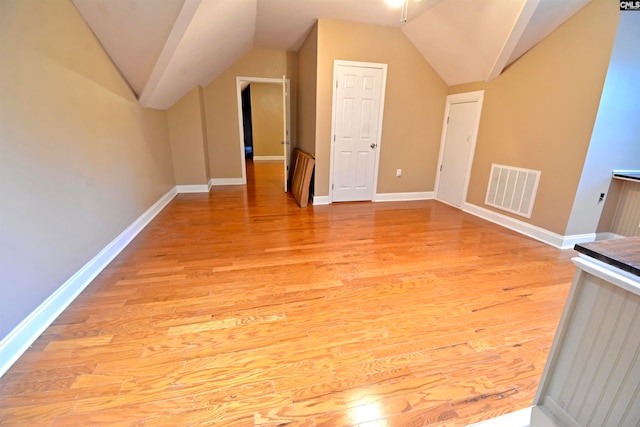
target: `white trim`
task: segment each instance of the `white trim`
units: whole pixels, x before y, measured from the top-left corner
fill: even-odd
[[[176,189],[177,193],[205,193],[209,192],[210,186],[211,185],[205,184],[201,184],[199,185],[176,185]]]
[[[376,202],[403,201],[408,201],[429,200],[434,199],[434,192],[404,192],[400,193],[382,193],[374,194],[373,201]]]
[[[330,140],[330,165],[329,202],[333,201],[333,169],[335,141],[333,137],[336,133],[335,126],[336,121],[335,114],[337,109],[336,106],[337,100],[336,79],[338,67],[343,66],[373,68],[382,70],[382,87],[380,101],[379,122],[378,127],[376,156],[374,163],[372,198],[377,194],[377,186],[379,170],[379,162],[382,139],[382,133],[387,75],[387,64],[379,63],[338,60],[334,60],[334,64],[332,80],[333,91],[332,100],[332,116]]]
[[[560,249],[572,249],[576,243],[590,242],[595,240],[596,234],[592,233],[580,235],[563,236],[547,230],[525,222],[473,204],[465,202],[462,207],[463,211],[497,224]]]
[[[283,85],[283,79],[270,78],[256,77],[236,76],[236,92],[239,130],[239,150],[241,162],[242,172],[241,182],[239,183],[234,182],[233,184],[211,184],[214,185],[245,185],[247,181],[246,173],[245,146],[243,125],[242,104],[241,94],[242,90],[242,82],[257,83],[268,83]],[[290,79],[286,79],[287,84]],[[286,112],[282,113],[286,115]]]
[[[284,161],[284,157],[283,155],[277,156],[255,156],[254,154],[253,160],[256,161]]]
[[[246,178],[211,178],[209,182],[209,187],[214,186],[235,185],[245,185],[246,183]]]
[[[585,233],[587,234],[572,235],[568,235],[562,236],[563,240],[562,246],[559,248],[564,249],[571,249],[577,244],[582,243],[591,242],[595,241],[597,236],[596,233]]]
[[[145,212],[87,263],[83,266],[32,312],[5,337],[0,342],[0,377],[4,374],[13,364],[46,329],[114,258],[118,255],[175,196],[178,190],[174,187]]]
[[[476,91],[452,95],[448,95],[446,99],[441,138],[434,190],[435,197],[437,198],[439,187],[441,170],[443,159],[446,137],[448,129],[448,118],[450,114],[450,109],[452,104],[471,102],[477,102],[477,112],[470,143],[469,152],[465,176],[463,192],[461,198],[462,205],[466,202],[467,194],[477,139],[481,114],[483,104],[484,90]]]
[[[330,196],[312,196],[312,200],[311,201],[312,205],[327,205],[331,204],[329,197]]]
[[[576,266],[584,271],[611,283],[636,295],[640,295],[640,282],[637,275],[608,264],[584,254],[580,253],[578,257],[571,258]]]

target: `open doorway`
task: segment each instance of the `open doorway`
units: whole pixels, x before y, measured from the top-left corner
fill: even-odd
[[[283,138],[283,113],[284,115],[282,92],[280,85],[265,83],[250,83],[242,92],[243,123],[245,148],[245,159],[257,161],[285,161],[282,144]]]
[[[252,115],[251,92],[251,88],[248,83],[242,90],[241,94],[242,110],[242,122],[244,142],[244,147],[245,159],[252,162],[254,153],[253,150],[253,132]]]
[[[257,161],[277,161],[281,162],[283,189],[287,192],[288,182],[288,172],[291,149],[290,140],[290,116],[289,81],[283,75],[282,79],[251,77],[236,77],[241,160],[243,183],[247,184],[247,163]],[[247,120],[251,120],[251,136],[248,132],[249,128],[244,125]],[[277,99],[272,95],[279,94]]]

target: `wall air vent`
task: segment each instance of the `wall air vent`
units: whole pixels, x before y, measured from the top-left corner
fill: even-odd
[[[489,205],[530,219],[539,182],[541,171],[513,167],[495,164],[493,163],[489,180],[485,203]]]

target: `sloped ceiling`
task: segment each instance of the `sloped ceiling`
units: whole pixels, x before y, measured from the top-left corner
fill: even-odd
[[[331,19],[396,27],[401,29],[448,85],[487,80],[497,77],[504,69],[588,3],[591,0],[409,0],[407,23],[400,23],[400,9],[388,6],[384,0],[72,0],[75,5],[144,106],[166,110],[196,85],[205,86],[252,48],[297,50],[317,19]]]

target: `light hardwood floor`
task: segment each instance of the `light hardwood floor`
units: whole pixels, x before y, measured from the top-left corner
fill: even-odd
[[[175,426],[198,425],[227,426],[461,426],[531,405],[573,275],[572,250],[561,251],[434,201],[341,204],[301,208],[281,189],[280,164],[268,162],[250,168],[248,187],[216,187],[208,194],[178,195],[106,270],[76,300],[0,380],[0,424],[27,426]]]

